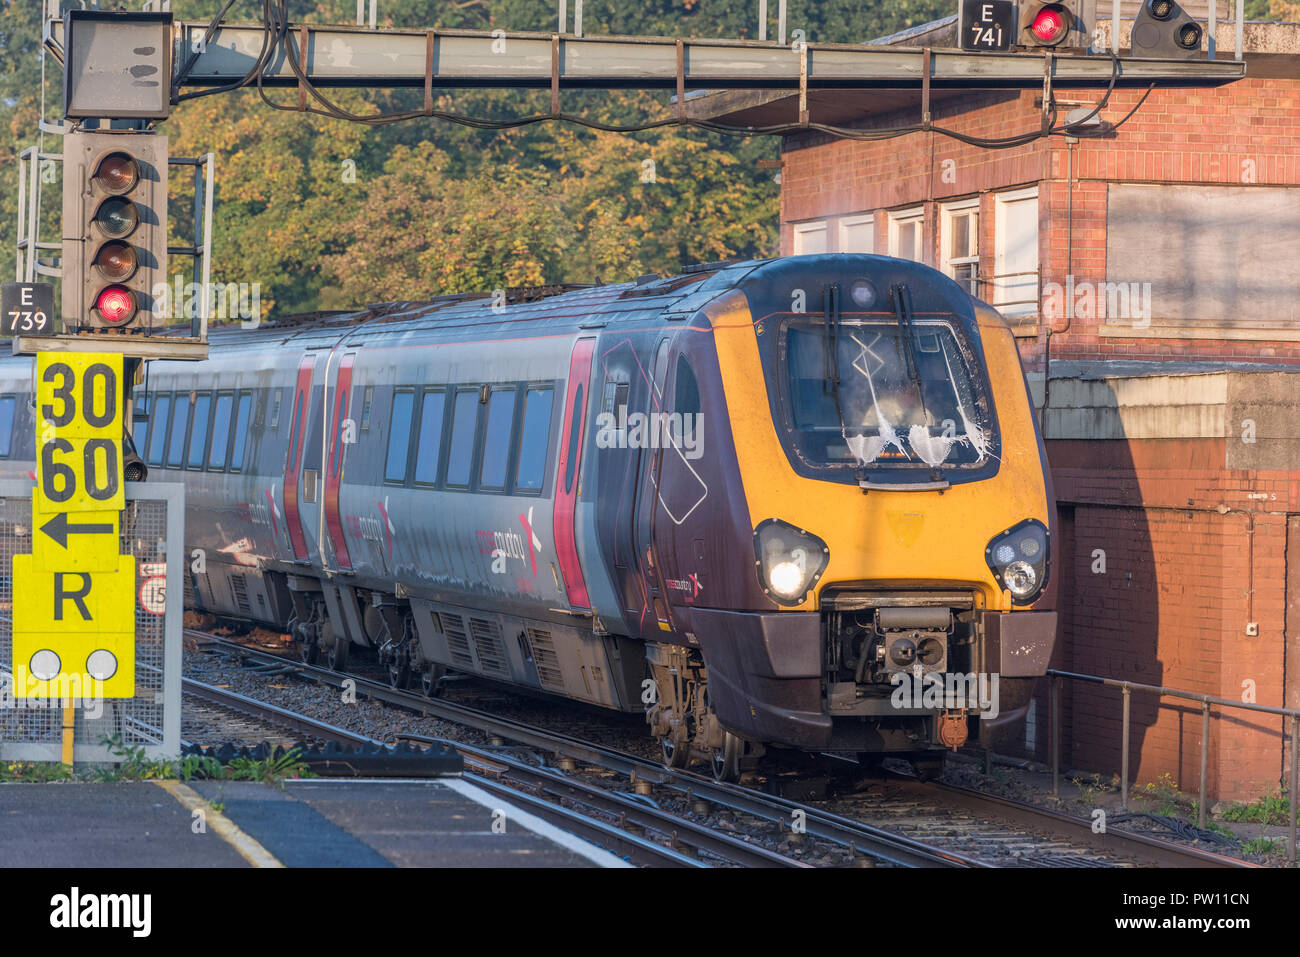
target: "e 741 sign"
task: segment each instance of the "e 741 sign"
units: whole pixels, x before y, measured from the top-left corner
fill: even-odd
[[[1004,52],[1010,50],[1016,34],[1016,4],[1010,0],[961,0],[959,8],[958,36],[960,49],[972,52]]]

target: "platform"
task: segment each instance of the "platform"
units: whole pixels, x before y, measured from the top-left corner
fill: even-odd
[[[0,784],[0,867],[113,868],[150,867],[626,867],[625,861],[457,778],[432,780],[374,780],[313,779],[286,781],[283,788],[252,782],[176,782]],[[196,809],[201,810],[203,827],[196,832]]]

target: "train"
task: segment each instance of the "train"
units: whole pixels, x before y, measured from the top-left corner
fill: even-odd
[[[1057,640],[1050,580],[1054,507],[1045,452],[1014,336],[1001,315],[944,274],[921,263],[875,255],[826,254],[704,265],[624,283],[513,289],[211,328],[207,360],[147,362],[129,399],[127,439],[150,481],[185,485],[186,608],[292,634],[304,660],[345,669],[354,650],[372,649],[395,685],[438,696],[456,673],[643,716],[669,767],[707,764],[718,779],[735,779],[772,748],[909,760],[922,777],[941,772],[943,756],[977,736],[1022,718]],[[0,470],[29,476],[35,443],[29,357],[0,360]]]

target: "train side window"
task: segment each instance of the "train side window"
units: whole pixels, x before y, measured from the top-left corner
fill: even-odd
[[[8,458],[11,452],[16,398],[12,395],[0,396],[0,458]]]
[[[217,396],[214,412],[212,435],[207,461],[208,470],[225,471],[227,464],[227,451],[229,447],[231,416],[234,400],[233,393],[224,393]]]
[[[480,392],[478,386],[456,391],[455,395],[448,455],[446,482],[448,486],[468,487],[472,470]]]
[[[190,417],[191,407],[184,392],[177,395],[176,407],[172,418],[168,440],[166,460],[166,468],[180,468],[183,464],[188,421]]]
[[[282,399],[282,389],[276,389],[272,395],[271,404],[271,409],[268,422],[268,428],[273,429],[277,429],[280,416],[281,403]]]
[[[158,396],[155,400],[150,422],[147,463],[152,466],[159,466],[163,464],[165,448],[165,440],[172,401],[172,396],[167,394]]]
[[[197,396],[193,408],[188,453],[185,467],[192,469],[202,469],[207,442],[212,398],[211,394],[205,393]]]
[[[250,415],[253,404],[253,395],[248,392],[240,392],[236,415],[234,436],[230,460],[230,471],[237,472],[242,470]]]
[[[143,457],[147,456],[147,449],[150,398],[147,394],[132,399],[132,440],[136,447],[137,453]]]
[[[701,401],[698,380],[685,356],[679,355],[676,369],[673,412],[682,416],[682,438],[687,443],[692,442],[699,423],[701,408]]]
[[[419,485],[433,485],[437,483],[443,436],[447,393],[443,390],[425,391],[422,397],[414,480]]]
[[[514,421],[514,412],[518,390],[514,386],[492,390],[489,397],[480,471],[480,488],[498,491],[505,489],[511,449],[511,438]]]
[[[394,394],[389,426],[387,456],[384,477],[385,482],[401,484],[405,482],[411,441],[411,429],[414,393],[408,389]]]
[[[528,389],[525,398],[522,426],[520,432],[517,474],[515,489],[518,493],[539,492],[543,487],[549,442],[554,390],[548,387]]]

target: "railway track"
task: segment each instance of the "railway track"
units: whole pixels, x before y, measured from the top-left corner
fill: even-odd
[[[517,805],[539,817],[644,866],[705,867],[722,864],[752,867],[805,867],[809,865],[661,810],[652,803],[583,783],[549,770],[527,766],[526,762],[464,744],[411,735],[407,741],[451,745],[464,757],[468,769],[462,777],[484,790]],[[243,729],[261,724],[273,737],[286,731],[308,742],[371,745],[384,742],[242,694],[186,677],[182,687],[186,696],[235,715]]]
[[[1095,835],[1090,821],[956,787],[907,781],[894,782],[902,793],[878,801],[856,796],[837,802],[848,811],[840,815],[819,804],[805,804],[738,785],[720,783],[691,771],[669,769],[628,753],[440,699],[430,699],[363,676],[333,672],[199,631],[186,631],[191,638],[269,670],[285,665],[303,677],[337,687],[350,678],[358,694],[374,701],[461,724],[538,751],[614,773],[655,792],[722,809],[834,846],[870,864],[911,867],[1070,866],[1251,867],[1248,862],[1114,827]],[[576,787],[577,777],[546,770],[547,782],[530,785],[561,792],[561,781]]]

